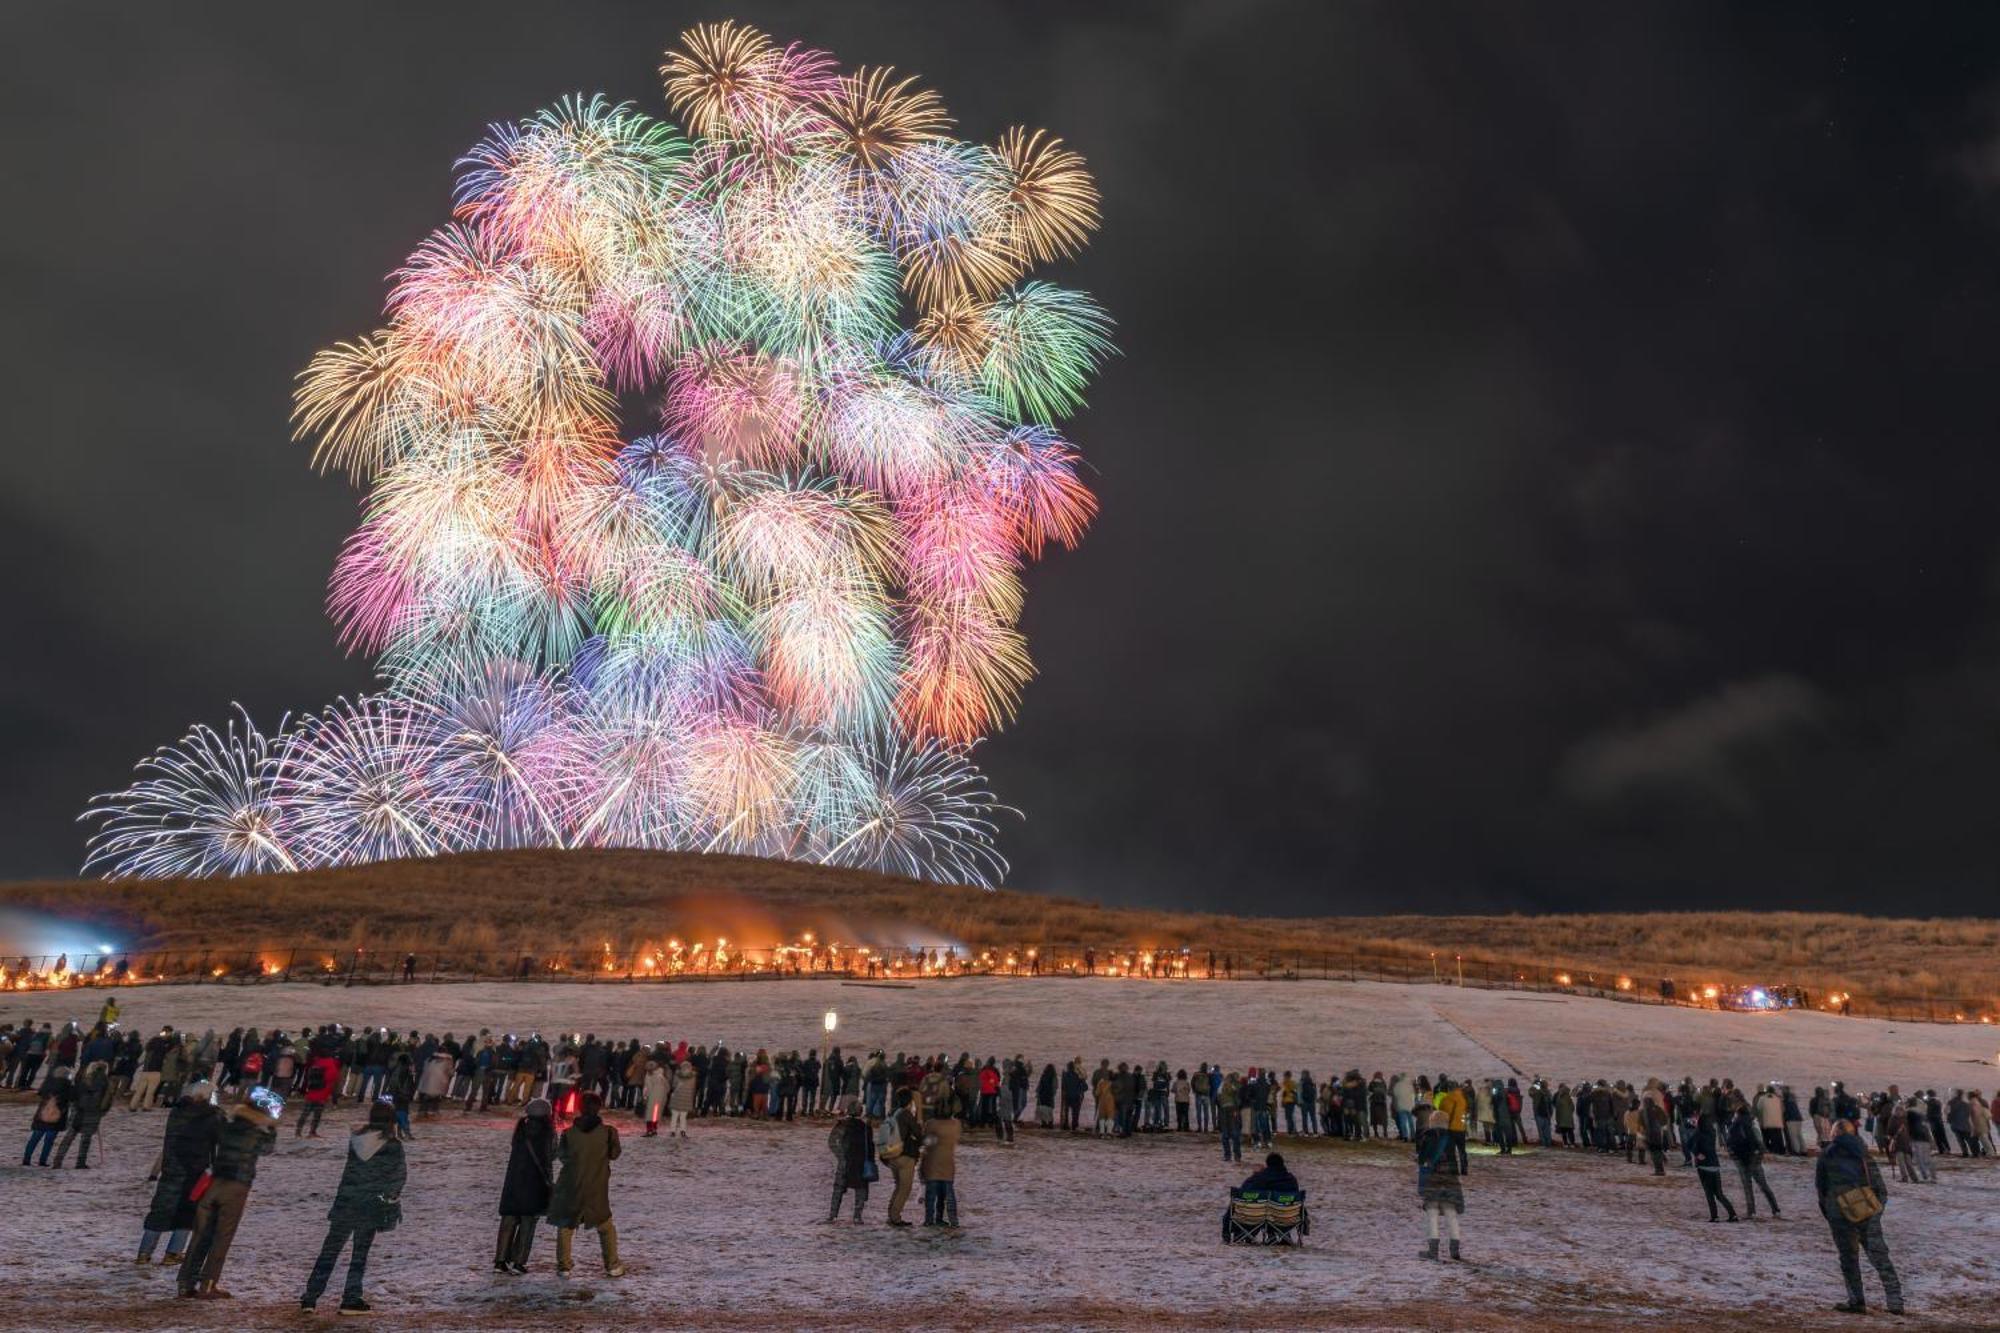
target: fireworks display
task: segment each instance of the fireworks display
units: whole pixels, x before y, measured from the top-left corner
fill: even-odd
[[[88,868],[141,876],[253,873],[482,848],[612,846],[755,853],[989,885],[1006,871],[994,843],[996,803],[969,757],[975,743],[1011,717],[1032,668],[1018,628],[1024,562],[1079,540],[1097,507],[1057,421],[1072,413],[1109,346],[1109,318],[1088,296],[1027,276],[1032,266],[1076,253],[1097,223],[1097,194],[1080,158],[1044,131],[1010,130],[992,147],[955,139],[939,97],[889,68],[842,73],[827,54],[729,23],[694,28],[660,67],[670,105],[687,132],[626,105],[579,97],[492,132],[459,162],[454,215],[393,274],[385,328],[319,353],[299,378],[295,423],[319,465],[366,486],[362,520],[336,561],[327,602],[344,644],[377,659],[383,688],[260,734],[245,715],[219,733],[203,725],[143,762],[130,788],[98,798]],[[642,393],[659,413],[655,433],[623,441],[618,396]]]

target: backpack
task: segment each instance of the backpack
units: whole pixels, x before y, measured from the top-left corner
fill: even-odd
[[[894,1115],[884,1119],[875,1131],[875,1145],[877,1158],[885,1162],[901,1158],[903,1154],[903,1145],[901,1132]]]
[[[63,1117],[61,1099],[53,1093],[42,1098],[36,1112],[35,1123],[43,1125],[52,1125],[59,1124]]]
[[[325,1066],[316,1060],[308,1069],[305,1080],[305,1090],[309,1092],[315,1092],[324,1090],[327,1084]]]

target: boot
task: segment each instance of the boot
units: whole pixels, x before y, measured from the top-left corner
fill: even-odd
[[[1456,1261],[1462,1260],[1460,1242],[1457,1238],[1449,1241],[1449,1256],[1451,1260]]]
[[[616,1228],[608,1219],[599,1229],[601,1256],[606,1276],[610,1278],[622,1277],[626,1271],[619,1258]]]
[[[1435,1261],[1439,1259],[1439,1240],[1433,1238],[1428,1241],[1422,1257],[1428,1260]]]

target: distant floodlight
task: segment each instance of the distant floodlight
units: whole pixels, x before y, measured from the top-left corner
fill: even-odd
[[[837,1029],[838,1019],[837,1013],[830,1009],[824,1014],[824,1030],[831,1035]]]

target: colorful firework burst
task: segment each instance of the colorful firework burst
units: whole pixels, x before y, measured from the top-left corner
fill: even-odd
[[[1009,130],[991,147],[960,140],[938,95],[884,68],[842,73],[827,54],[728,22],[691,29],[660,66],[667,98],[687,133],[628,104],[578,96],[490,133],[459,162],[454,214],[393,274],[384,328],[322,351],[299,377],[295,424],[320,466],[366,487],[362,521],[337,560],[327,602],[344,644],[377,657],[385,688],[261,735],[245,717],[150,756],[129,788],[97,799],[88,867],[138,876],[252,873],[497,846],[636,846],[776,855],[982,885],[1001,878],[992,797],[969,754],[1009,718],[1033,669],[1018,629],[1024,564],[1081,538],[1097,507],[1057,421],[1073,413],[1109,347],[1110,320],[1088,296],[1026,277],[1033,266],[1076,254],[1098,222],[1098,195],[1081,158],[1045,131]],[[624,444],[616,395],[638,391],[659,403],[658,431]]]

